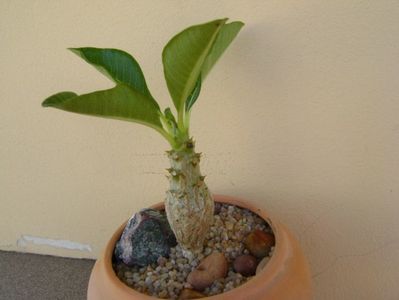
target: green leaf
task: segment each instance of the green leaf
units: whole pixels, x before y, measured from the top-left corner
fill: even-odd
[[[113,88],[81,95],[79,96],[72,92],[62,92],[49,97],[41,105],[45,107],[52,107],[67,111],[88,115],[135,122],[143,124],[153,128],[159,131],[163,131],[160,119],[160,109],[144,95],[136,91],[131,87],[123,83],[119,83]]]
[[[162,54],[164,69],[164,73],[168,88],[176,108],[180,114],[184,110],[185,102],[194,89],[200,75],[203,64],[213,45],[219,31],[225,23],[227,19],[221,19],[207,23],[190,27],[184,30],[172,38],[165,47]]]
[[[173,136],[176,136],[178,131],[177,124],[176,120],[170,108],[169,107],[165,109],[164,113],[166,120],[168,124],[167,123],[170,132],[171,132]]]
[[[78,96],[76,93],[68,91],[63,91],[65,92],[60,92],[47,98],[42,104],[43,107],[48,107],[53,106],[53,103],[60,103],[68,99],[73,98]]]
[[[176,120],[172,112],[171,113],[171,109],[169,107],[167,108],[166,108],[164,112],[165,116],[167,119],[168,120],[173,123],[177,125]]]
[[[202,67],[202,80],[204,80],[214,65],[234,39],[237,35],[240,30],[244,25],[244,22],[235,21],[237,22],[232,22],[228,24],[224,24],[220,30],[211,50],[208,55]]]
[[[201,87],[202,78],[201,80],[201,73],[192,92],[189,96],[186,101],[186,111],[189,111],[197,99],[200,93]]]
[[[124,83],[130,86],[150,99],[158,106],[149,91],[142,71],[136,60],[128,53],[117,49],[105,49],[89,47],[83,48],[68,48],[73,52],[92,65],[98,70],[116,83]]]

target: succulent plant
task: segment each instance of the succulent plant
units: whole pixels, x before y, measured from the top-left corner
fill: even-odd
[[[69,49],[116,83],[113,88],[80,95],[69,91],[60,92],[47,98],[41,105],[45,107],[52,107],[71,112],[140,123],[156,130],[168,141],[172,149],[167,152],[171,166],[168,170],[170,186],[166,194],[165,205],[168,220],[179,244],[187,255],[201,251],[204,239],[213,219],[214,203],[210,192],[200,171],[200,154],[195,152],[194,142],[189,132],[191,111],[200,93],[203,83],[209,72],[236,36],[244,24],[238,21],[227,23],[227,19],[219,19],[203,24],[192,26],[175,35],[163,49],[162,58],[166,83],[176,111],[175,115],[169,107],[163,111],[148,89],[142,70],[136,60],[129,54],[118,49],[80,48]]]

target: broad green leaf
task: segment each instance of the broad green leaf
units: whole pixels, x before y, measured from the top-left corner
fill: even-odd
[[[52,107],[67,111],[88,115],[130,121],[140,123],[161,131],[162,127],[160,119],[160,112],[158,106],[149,101],[147,97],[125,84],[119,83],[114,88],[81,95],[79,96],[72,92],[62,92],[49,97],[41,104],[45,107]]]
[[[194,89],[200,75],[202,66],[213,45],[219,31],[225,23],[227,19],[221,19],[207,23],[190,27],[184,30],[172,38],[165,47],[162,54],[164,69],[164,73],[168,88],[176,108],[179,113],[183,110],[187,99]]]
[[[189,111],[197,99],[200,93],[201,88],[201,84],[202,80],[201,78],[202,76],[201,73],[192,92],[189,96],[186,101],[186,111]]]
[[[203,65],[201,74],[202,76],[202,80],[204,80],[214,65],[234,39],[237,35],[240,30],[244,25],[244,23],[237,21],[228,24],[224,24],[220,30],[213,45],[211,50],[208,55]]]
[[[89,47],[83,48],[70,48],[70,50],[92,65],[98,70],[116,83],[124,83],[132,87],[137,91],[143,94],[156,103],[149,91],[142,71],[136,60],[129,54],[121,50],[115,49],[105,49]]]
[[[203,64],[201,69],[201,73],[193,90],[191,94],[186,101],[186,111],[190,110],[197,99],[200,93],[201,87],[201,83],[206,77],[212,68],[221,56],[237,35],[240,30],[245,24],[241,22],[238,21],[227,24],[224,24],[220,30],[211,49],[206,58]]]

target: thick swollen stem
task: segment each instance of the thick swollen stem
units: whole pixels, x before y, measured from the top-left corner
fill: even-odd
[[[169,179],[170,183],[170,187],[166,194],[165,207],[168,220],[179,244],[182,248],[185,256],[189,256],[202,250],[204,240],[213,221],[214,207],[214,202],[210,193],[204,181],[204,176],[201,175],[199,166],[200,158],[200,154],[195,153],[193,141],[186,142],[181,150],[172,150],[167,153],[172,167],[168,170],[170,174]]]

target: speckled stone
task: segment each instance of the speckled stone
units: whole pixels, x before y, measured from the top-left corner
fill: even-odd
[[[168,257],[170,253],[170,248],[176,245],[176,240],[165,215],[159,211],[151,209],[144,209],[132,216],[129,220],[122,234],[120,239],[117,243],[115,249],[115,257],[129,266],[146,266],[156,262],[161,257]]]

